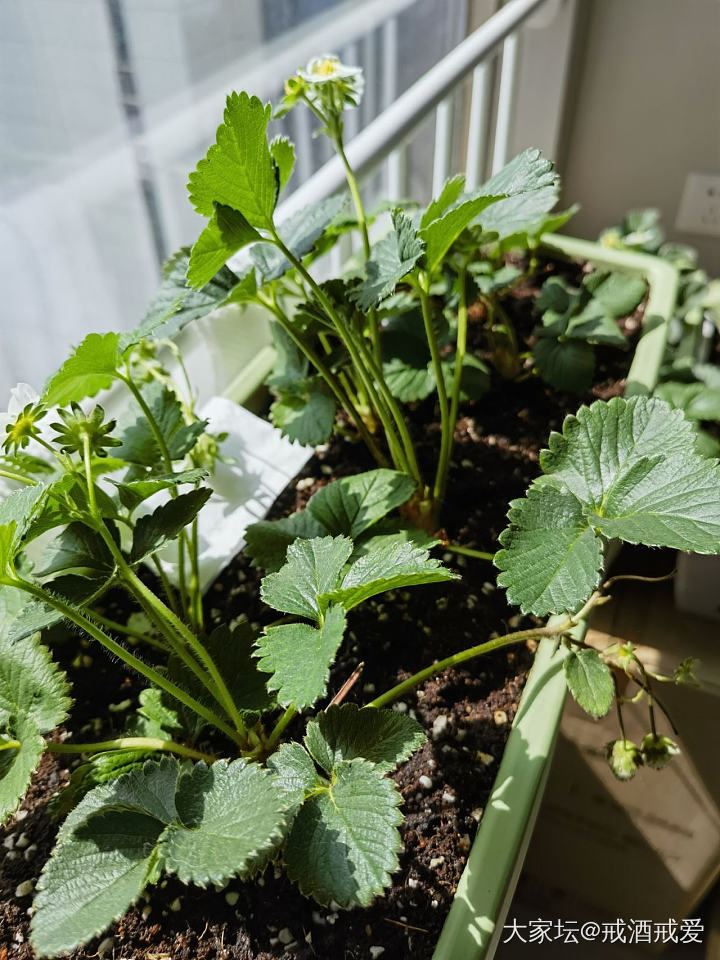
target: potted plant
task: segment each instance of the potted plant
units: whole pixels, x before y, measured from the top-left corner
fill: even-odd
[[[583,623],[593,607],[607,599],[602,573],[607,544],[615,539],[717,552],[718,463],[695,451],[693,426],[663,401],[640,395],[651,387],[675,275],[643,258],[596,257],[597,249],[557,240],[569,255],[598,259],[599,271],[544,266],[540,295],[526,295],[526,330],[507,310],[542,264],[543,235],[565,219],[550,213],[557,196],[557,179],[537,151],[528,151],[477,192],[464,195],[462,178],[453,178],[424,212],[392,211],[392,230],[373,245],[355,178],[347,166],[354,216],[334,197],[278,227],[273,217],[278,194],[292,174],[293,148],[283,139],[267,142],[270,109],[244,93],[231,96],[216,142],[190,179],[191,197],[209,222],[192,250],[174,257],[145,324],[128,337],[90,335],[48,384],[40,402],[27,404],[7,425],[5,474],[24,486],[5,498],[0,516],[3,588],[38,601],[3,638],[0,791],[6,815],[14,811],[42,754],[101,754],[78,767],[59,804],[71,808],[39,883],[32,921],[34,946],[42,955],[55,955],[98,934],[163,875],[203,886],[261,874],[252,901],[261,902],[278,878],[261,871],[280,862],[302,893],[326,907],[317,925],[333,933],[336,909],[366,905],[382,893],[398,863],[401,796],[390,773],[427,738],[406,702],[421,687],[486,654],[544,640],[506,759],[524,785],[485,921],[474,906],[471,937],[485,949],[479,930],[497,923],[500,899],[530,820],[567,685],[583,708],[600,717],[616,700],[612,668],[629,674],[649,709],[650,732],[640,745],[621,737],[609,745],[609,763],[620,778],[630,777],[641,763],[661,767],[677,748],[658,728],[652,678],[630,648],[596,652],[582,643]],[[288,437],[316,444],[331,439],[329,454],[351,461],[350,472],[317,486],[304,510],[286,510],[248,531],[248,553],[266,572],[256,591],[247,560],[234,589],[249,619],[233,621],[229,601],[212,631],[192,577],[172,608],[173,587],[146,584],[137,567],[168,541],[188,542],[208,494],[200,485],[208,466],[203,422],[178,414],[173,396],[150,403],[133,378],[133,356],[153,334],[175,332],[222,304],[260,304],[274,319],[278,355],[269,380],[276,398],[270,415]],[[570,402],[562,387],[591,385],[597,350],[622,340],[618,321],[646,296],[637,272],[651,280],[647,327],[628,375],[628,395],[585,404],[552,435],[525,496],[514,499],[498,553],[459,541],[440,526],[450,515],[447,493],[468,469],[452,460],[461,409],[490,412],[492,370],[506,400],[527,390],[561,417]],[[414,636],[410,588],[446,620],[457,565],[495,563],[510,601],[523,612],[511,629],[459,643],[425,625],[414,653],[426,659],[398,677],[397,636],[368,651],[367,670],[386,688],[363,689],[359,709],[356,665],[327,704],[332,663],[359,639],[350,625],[403,621]],[[68,709],[66,684],[34,632],[42,616],[65,618],[149,682],[124,736],[93,743],[60,742],[50,734]],[[325,57],[290,81],[283,110],[303,103],[316,113],[343,157],[342,113],[359,99],[358,74]],[[150,648],[142,657],[112,634],[124,625],[96,609],[97,593],[117,583],[130,593],[151,626],[139,632]],[[340,233],[359,227],[367,257],[356,274],[320,283],[308,267]],[[142,413],[129,439],[96,406],[75,407],[118,379],[131,391]],[[53,563],[35,572],[24,558],[33,538],[54,530]],[[417,783],[450,809],[458,800],[423,773]],[[539,755],[517,766],[529,725],[536,728]],[[247,245],[252,266],[240,277],[223,264]],[[164,487],[171,498],[137,520],[137,505]],[[499,784],[479,835],[481,852],[501,803]],[[111,497],[99,479],[109,473],[109,447],[122,474]],[[437,956],[457,941],[459,898]],[[50,468],[25,457],[33,440],[53,456]],[[48,407],[61,405],[52,439],[42,436]],[[440,741],[453,720],[436,714],[430,734]],[[277,948],[294,940],[294,930],[275,926]],[[494,497],[505,505],[517,471]],[[465,453],[478,433],[467,418]],[[437,544],[447,552],[445,566],[429,554]],[[524,261],[508,257],[519,245],[528,252]],[[206,459],[188,464],[199,442]],[[494,724],[507,727],[508,716],[498,709]],[[433,715],[416,699],[418,718]],[[130,459],[134,440],[145,459]]]

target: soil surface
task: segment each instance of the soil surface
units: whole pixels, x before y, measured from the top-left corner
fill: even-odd
[[[221,891],[184,887],[172,878],[159,884],[104,935],[70,955],[77,960],[101,956],[139,960],[261,960],[285,956],[331,959],[430,957],[449,908],[495,777],[532,658],[532,650],[520,645],[436,676],[394,707],[413,714],[429,733],[427,743],[393,775],[404,802],[403,849],[392,889],[369,908],[346,912],[323,908],[306,899],[272,865],[256,883],[231,882]],[[599,350],[596,387],[585,396],[554,392],[533,377],[511,383],[495,376],[491,394],[461,410],[443,524],[451,542],[492,551],[503,528],[509,500],[521,496],[538,472],[538,455],[551,429],[559,429],[565,414],[598,397],[606,399],[621,392],[629,358],[620,351]],[[505,604],[504,592],[496,589],[492,564],[448,553],[442,559],[462,575],[461,581],[386,594],[351,611],[346,643],[331,673],[331,697],[362,661],[365,670],[347,698],[362,703],[429,663],[499,633],[532,625]],[[0,960],[33,960],[29,940],[32,888],[53,846],[57,825],[47,810],[49,798],[66,782],[75,761],[69,756],[45,756],[19,812],[0,833]],[[55,644],[54,655],[68,672],[76,703],[67,728],[74,739],[104,739],[119,733],[144,684],[76,635]],[[280,516],[304,505],[314,490],[335,478],[374,467],[361,446],[340,438],[319,451],[275,503],[271,516]],[[224,624],[243,614],[258,624],[277,618],[258,599],[259,574],[241,554],[224,572],[206,596],[208,618]],[[429,473],[439,442],[437,412],[429,399],[410,410],[410,423],[423,469]],[[521,338],[527,345],[537,319],[532,315],[533,289],[518,287],[510,307]],[[469,340],[482,356],[481,311],[474,310]],[[631,339],[639,328],[640,311],[623,324]],[[558,267],[577,281],[579,267]]]

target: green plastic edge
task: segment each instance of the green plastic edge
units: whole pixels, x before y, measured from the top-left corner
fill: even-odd
[[[494,955],[533,831],[549,770],[566,695],[562,661],[566,651],[557,650],[554,640],[544,639],[540,644],[523,693],[492,792],[438,942],[432,960],[488,960]],[[647,394],[656,386],[667,337],[668,322],[675,305],[679,273],[672,265],[653,256],[605,248],[597,243],[554,234],[542,243],[545,249],[566,258],[587,260],[599,266],[644,275],[650,289],[644,319],[645,330],[636,348],[628,376],[625,395]],[[576,629],[576,639],[582,639],[588,626],[582,622]]]
[[[494,954],[525,856],[544,791],[566,695],[564,676],[561,668],[563,651],[554,652],[555,644],[551,639],[540,642],[517,712],[490,798],[432,960],[488,960]],[[594,242],[554,234],[542,243],[545,249],[567,258],[587,260],[601,266],[639,274],[647,278],[650,289],[645,314],[646,329],[636,348],[625,391],[626,395],[645,394],[653,389],[657,381],[667,336],[667,324],[677,299],[678,274],[676,268],[654,256],[606,248]],[[250,359],[222,393],[239,404],[246,404],[255,395],[273,366],[275,350],[268,344]],[[587,626],[579,623],[576,635],[581,640]]]

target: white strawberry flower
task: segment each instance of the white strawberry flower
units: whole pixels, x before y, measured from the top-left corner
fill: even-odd
[[[327,54],[322,56],[311,58],[305,69],[298,70],[298,77],[315,88],[317,94],[321,93],[321,88],[327,85],[339,87],[346,96],[344,97],[345,105],[350,107],[359,105],[364,89],[364,79],[361,67],[343,64],[338,57],[332,54]]]

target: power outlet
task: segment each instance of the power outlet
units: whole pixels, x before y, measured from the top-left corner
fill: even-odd
[[[694,173],[688,175],[683,192],[675,224],[676,229],[682,232],[720,236],[720,175]]]

